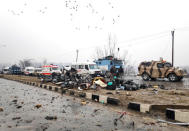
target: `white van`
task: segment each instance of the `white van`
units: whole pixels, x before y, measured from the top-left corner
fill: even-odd
[[[10,72],[10,68],[9,67],[5,67],[5,69],[4,67],[2,71],[3,73],[4,74],[9,74]]]
[[[66,65],[62,67],[64,68],[64,69],[68,71],[71,70],[71,66],[67,65]]]
[[[34,75],[35,69],[34,67],[25,67],[24,72],[25,75]]]
[[[61,74],[61,72],[60,68],[56,65],[45,65],[43,66],[42,67],[42,74],[45,75],[51,75],[55,73],[56,74]]]
[[[96,74],[100,74],[101,72],[101,70],[97,67],[96,63],[92,62],[86,62],[84,63],[74,63],[70,66],[75,69],[76,69],[78,74],[93,74],[91,75]]]

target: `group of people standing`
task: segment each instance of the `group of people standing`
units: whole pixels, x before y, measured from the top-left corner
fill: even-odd
[[[119,77],[123,76],[124,72],[123,68],[122,67],[121,65],[120,68],[116,68],[115,66],[112,66],[110,70],[111,75],[114,77],[114,76]]]

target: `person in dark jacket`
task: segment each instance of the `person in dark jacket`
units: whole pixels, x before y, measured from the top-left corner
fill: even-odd
[[[124,72],[123,68],[122,67],[121,65],[120,68],[118,70],[118,76],[121,77],[123,76]]]
[[[111,78],[112,80],[115,75],[116,77],[116,70],[115,66],[112,66],[110,70],[111,76]]]

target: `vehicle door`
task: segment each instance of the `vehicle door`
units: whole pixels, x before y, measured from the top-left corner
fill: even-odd
[[[172,66],[172,64],[167,62],[165,63],[164,64],[164,74],[163,74],[164,76],[165,78],[169,70]]]
[[[165,73],[164,64],[165,63],[157,63],[157,66],[159,74],[159,78],[163,78]]]
[[[159,76],[161,73],[160,74],[160,69],[158,68],[158,64],[160,63],[154,62],[153,62],[150,68],[151,77],[154,78],[159,78]]]
[[[150,71],[152,63],[153,62],[145,62],[144,65],[144,71],[147,72],[151,77],[151,72]]]

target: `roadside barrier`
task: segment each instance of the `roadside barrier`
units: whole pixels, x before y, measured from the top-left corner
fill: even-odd
[[[169,119],[175,120],[181,122],[189,122],[189,110],[176,109],[172,109],[168,108],[166,110],[166,117]]]
[[[150,112],[151,105],[147,104],[143,104],[135,102],[130,102],[128,106],[129,110],[130,109],[144,113]]]

